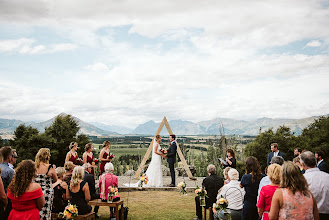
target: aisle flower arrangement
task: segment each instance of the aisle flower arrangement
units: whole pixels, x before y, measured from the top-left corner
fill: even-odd
[[[221,198],[216,201],[217,202],[213,204],[213,212],[216,213],[218,211],[223,211],[225,219],[230,220],[231,220],[231,216],[229,210],[227,210],[228,205],[228,201],[224,198],[223,197],[222,195]]]
[[[148,180],[148,176],[146,174],[142,174],[142,176],[140,178],[139,187],[143,187],[143,184],[147,184]]]
[[[180,191],[181,194],[186,195],[187,195],[186,186],[187,186],[185,182],[185,181],[181,182],[177,185],[177,186]]]
[[[204,188],[204,187],[199,188],[198,185],[195,191],[195,195],[196,194],[199,196],[200,200],[200,206],[206,206],[206,202],[205,199],[207,196],[207,192]]]
[[[70,205],[66,206],[63,213],[59,213],[58,217],[60,218],[64,218],[68,220],[72,220],[74,217],[78,216],[78,210],[76,205],[74,205],[68,204]]]
[[[113,197],[118,195],[118,188],[115,186],[109,186],[108,189],[108,193],[107,202],[109,202],[109,203],[113,201]]]

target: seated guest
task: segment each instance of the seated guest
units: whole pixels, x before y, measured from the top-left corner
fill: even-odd
[[[225,166],[224,162],[221,162],[224,167],[224,168],[229,167],[236,168],[236,161],[235,154],[233,150],[229,148],[228,150],[227,148],[226,154],[227,152],[226,160],[227,164]]]
[[[315,152],[315,157],[317,161],[317,167],[322,171],[328,173],[328,168],[326,162],[324,160],[324,152],[320,150]]]
[[[90,200],[90,196],[89,187],[87,182],[83,180],[84,174],[84,168],[81,166],[76,166],[73,170],[71,181],[70,181],[68,189],[66,191],[66,195],[67,199],[69,199],[72,205],[76,205],[78,209],[78,213],[79,215],[83,215],[91,212],[92,208],[88,203]]]
[[[305,173],[305,169],[303,167],[300,162],[300,157],[298,156],[293,159],[293,163],[297,165],[300,169],[303,175]]]
[[[206,203],[206,208],[212,207],[214,202],[216,202],[216,198],[218,191],[224,184],[224,182],[222,178],[216,175],[216,168],[214,165],[210,164],[207,168],[208,177],[207,177],[203,180],[202,185],[204,187],[207,192]],[[202,219],[202,208],[200,205],[200,198],[201,197],[197,196],[195,197],[196,211],[197,219]]]
[[[0,178],[0,219],[2,220],[3,218],[4,213],[4,209],[7,205],[8,204],[8,200],[5,192],[2,180],[2,178]],[[1,175],[1,168],[0,170],[0,177]]]
[[[227,167],[223,170],[224,180],[224,184],[228,184],[229,183],[228,176],[228,172],[231,168],[232,167]]]
[[[302,152],[302,149],[298,147],[294,149],[294,158],[298,157]]]
[[[271,208],[269,214],[269,219],[319,219],[319,215],[316,201],[311,193],[308,189],[308,185],[306,180],[298,167],[290,161],[283,163],[281,170],[281,174],[282,172],[280,187],[275,192],[272,199]]]
[[[259,184],[261,180],[265,175],[261,173],[260,166],[259,162],[258,162],[257,158],[256,158],[252,156],[246,159],[246,174],[243,175],[241,180],[241,184],[240,186],[245,188],[246,193],[244,197],[244,203],[242,213],[242,219],[247,220],[249,219],[252,220],[258,219],[258,213],[256,205],[257,200],[258,190]]]
[[[56,171],[57,176],[58,180],[54,183],[53,182],[52,187],[54,190],[54,195],[52,212],[55,213],[63,212],[68,203],[67,204],[66,194],[67,184],[63,179],[65,172],[65,168],[63,167],[59,167],[55,169]]]
[[[88,184],[91,197],[91,200],[98,199],[100,199],[100,194],[96,193],[95,182],[94,176],[91,174],[92,170],[92,168],[90,164],[88,163],[84,163],[83,166],[85,170],[84,172],[84,176],[83,180],[87,182]],[[98,214],[99,206],[95,206],[94,211],[97,218],[101,217]]]
[[[267,174],[271,182],[271,184],[262,187],[262,188],[259,195],[259,199],[257,203],[259,217],[263,220],[269,220],[268,215],[269,210],[270,212],[271,203],[273,195],[276,189],[279,187],[281,178],[281,166],[277,164],[272,164],[268,167]]]
[[[309,189],[312,194],[317,202],[318,210],[319,210],[320,220],[322,220],[329,219],[329,174],[323,172],[319,170],[320,169],[316,167],[316,161],[315,156],[312,152],[308,151],[305,152],[304,152],[300,155],[301,161],[301,163],[305,170],[306,170],[304,176],[308,184]]]
[[[75,166],[73,163],[74,162],[69,161],[67,162],[65,162],[64,167],[66,171],[64,175],[64,179],[63,180],[67,183],[69,183],[71,179],[73,171],[73,170]]]
[[[239,176],[239,172],[235,169],[233,168],[228,171],[228,177],[229,183],[223,186],[219,193],[217,197],[217,200],[223,197],[224,198],[228,201],[228,207],[226,207],[230,210],[231,214],[231,220],[240,220],[241,218],[241,214],[243,206],[243,202],[245,193],[244,189],[240,187]],[[222,211],[216,212],[216,210],[214,210],[214,215],[215,219],[224,219],[224,212]]]
[[[270,178],[269,180],[269,176],[264,176],[266,177],[262,178],[259,184],[258,190],[258,194],[259,196],[262,187],[266,185],[270,185],[271,183]],[[273,164],[277,164],[281,166],[284,162],[284,159],[280,156],[275,156],[274,158],[273,156],[270,163]],[[257,203],[258,201],[258,195],[257,197]]]
[[[31,160],[25,160],[19,163],[14,177],[8,188],[7,194],[10,199],[12,203],[12,209],[9,216],[8,220],[18,220],[16,219],[25,220],[36,220],[40,219],[39,211],[46,204],[43,192],[41,187],[38,183],[34,183],[33,180],[35,178],[36,168],[34,162]]]

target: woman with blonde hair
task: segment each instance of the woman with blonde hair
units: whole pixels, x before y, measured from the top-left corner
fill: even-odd
[[[77,151],[78,147],[78,143],[76,142],[71,142],[69,146],[69,150],[70,150],[67,154],[65,160],[65,162],[71,161],[75,165],[79,165],[79,159]]]
[[[57,181],[57,177],[55,169],[55,165],[53,165],[49,164],[50,156],[50,150],[47,148],[40,148],[35,158],[36,174],[35,182],[40,184],[44,193],[46,202],[45,206],[40,211],[40,218],[46,220],[51,219],[52,206],[54,193],[52,186],[52,183]]]
[[[100,174],[104,173],[105,169],[104,171],[105,164],[112,161],[112,158],[110,158],[110,149],[111,143],[108,141],[104,141],[103,144],[103,148],[100,153],[99,158],[101,162],[100,167]]]
[[[35,163],[31,160],[25,160],[19,163],[12,181],[8,187],[8,191],[7,194],[12,203],[12,209],[9,216],[8,220],[13,220],[17,219],[26,220],[40,220],[40,215],[39,211],[45,205],[45,201],[44,194],[41,187],[38,183],[32,182],[35,177],[36,170]]]
[[[69,198],[72,205],[76,205],[78,208],[78,213],[79,215],[83,215],[91,212],[92,208],[91,207],[88,203],[89,202],[91,197],[90,194],[89,187],[87,182],[83,180],[84,174],[84,168],[81,166],[76,166],[73,170],[71,181],[70,180],[69,186],[66,191],[66,196],[68,200]]]
[[[308,185],[306,180],[303,175],[300,171],[299,167],[292,162],[288,161],[283,164],[281,170],[282,175],[281,178],[280,187],[275,192],[272,199],[270,212],[269,213],[269,220],[284,219],[288,219],[319,220],[319,214],[317,206],[317,203],[312,194],[308,189]]]
[[[54,190],[53,209],[52,210],[53,213],[58,213],[63,212],[65,207],[67,206],[66,191],[67,187],[68,187],[66,182],[64,181],[63,180],[65,172],[65,168],[63,167],[59,167],[55,169],[58,179],[55,183],[52,184],[52,186]]]
[[[267,173],[267,174],[271,182],[271,184],[270,185],[266,185],[261,188],[257,205],[258,209],[258,213],[261,219],[263,220],[267,220],[269,219],[268,215],[269,211],[270,211],[272,198],[274,193],[279,186],[280,185],[281,175],[281,166],[277,164],[272,164],[268,166]]]

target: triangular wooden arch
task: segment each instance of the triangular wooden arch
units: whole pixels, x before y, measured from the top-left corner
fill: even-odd
[[[167,117],[164,117],[156,133],[153,138],[145,155],[134,177],[137,180],[141,172],[142,168],[145,164],[149,156],[149,155],[153,149],[153,142],[156,136],[159,135],[164,125],[166,127],[169,134],[170,135],[174,134],[173,133],[166,118]],[[183,164],[189,178],[193,180],[197,179],[194,177],[193,176],[190,170],[182,153],[180,149],[179,145],[176,140],[177,148],[177,152]]]

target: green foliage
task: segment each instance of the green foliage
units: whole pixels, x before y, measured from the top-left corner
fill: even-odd
[[[4,143],[2,137],[0,135],[0,148],[4,146]]]

